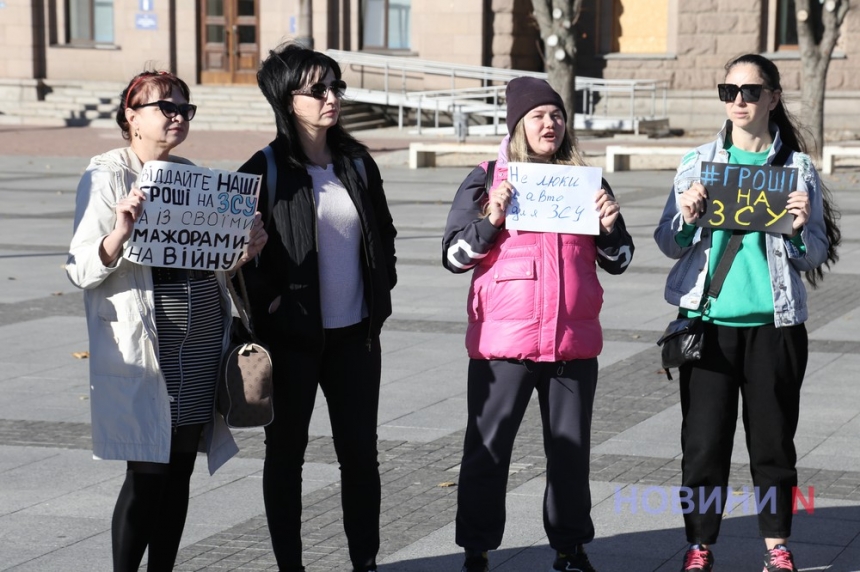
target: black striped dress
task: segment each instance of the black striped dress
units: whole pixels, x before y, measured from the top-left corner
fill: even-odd
[[[212,418],[217,378],[222,351],[223,321],[219,289],[216,277],[213,272],[207,279],[173,283],[156,283],[154,289],[156,326],[158,335],[159,363],[165,379],[170,400],[173,427],[209,422]]]

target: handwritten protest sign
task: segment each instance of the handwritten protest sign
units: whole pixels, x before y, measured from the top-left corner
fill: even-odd
[[[505,224],[507,229],[548,232],[597,235],[599,231],[599,214],[595,208],[595,194],[601,188],[602,172],[600,168],[513,162],[508,165],[508,180],[515,190],[506,214]]]
[[[701,173],[701,182],[708,192],[707,211],[697,222],[699,226],[723,229],[737,229],[791,234],[793,217],[786,209],[788,194],[797,189],[798,169],[781,167],[744,165],[703,162]]]
[[[123,257],[142,265],[195,269],[227,271],[233,269],[246,248],[258,203],[261,176],[160,161],[150,161],[145,163],[136,185],[147,196],[142,213],[124,250]]]

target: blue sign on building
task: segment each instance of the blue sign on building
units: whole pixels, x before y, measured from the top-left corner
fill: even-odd
[[[135,16],[135,28],[139,30],[158,30],[157,16],[155,14],[147,13],[137,13]]]
[[[153,8],[154,0],[139,0],[139,11],[146,12],[153,11],[154,7]]]

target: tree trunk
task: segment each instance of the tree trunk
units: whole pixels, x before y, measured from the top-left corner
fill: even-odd
[[[313,27],[312,16],[312,0],[300,0],[299,9],[298,25],[297,29],[298,33],[294,41],[309,49],[314,49],[314,43],[312,25]]]
[[[802,64],[801,77],[801,119],[812,135],[808,151],[815,160],[821,160],[824,141],[824,104],[827,73],[833,50],[839,37],[840,29],[848,9],[849,0],[824,0],[823,4],[815,0],[796,0],[796,12],[798,41]],[[816,26],[817,19],[815,11],[820,11],[821,29]]]
[[[532,0],[534,15],[539,25],[541,37],[544,43],[544,59],[549,83],[560,95],[564,103],[568,121],[568,126],[573,134],[574,128],[576,93],[575,85],[576,71],[575,61],[576,49],[574,27],[580,13],[582,0]]]

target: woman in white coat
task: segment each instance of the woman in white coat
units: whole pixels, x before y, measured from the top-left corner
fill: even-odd
[[[148,571],[172,570],[187,514],[190,479],[200,444],[208,454],[210,474],[238,451],[223,418],[213,408],[219,360],[229,335],[230,307],[224,272],[144,266],[122,258],[123,248],[141,214],[146,196],[134,186],[145,162],[153,160],[190,164],[188,160],[170,155],[170,151],[185,140],[195,112],[187,84],[171,73],[151,71],[136,75],[123,92],[116,119],[129,146],[93,157],[78,186],[74,231],[66,268],[70,281],[84,290],[90,346],[91,415],[94,458],[127,461],[126,476],[112,518],[112,543],[114,571],[137,570],[148,547]],[[256,255],[267,240],[258,212],[243,263]]]

